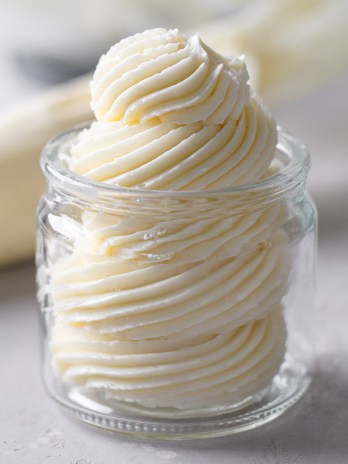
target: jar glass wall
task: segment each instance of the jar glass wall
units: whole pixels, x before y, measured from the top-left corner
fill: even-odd
[[[306,191],[306,178],[309,166],[309,155],[301,143],[280,131],[274,175],[256,183],[227,189],[201,192],[174,192],[130,190],[94,183],[71,172],[64,166],[69,150],[81,129],[77,128],[60,136],[48,144],[43,153],[42,165],[49,187],[39,206],[37,260],[38,296],[43,329],[43,354],[45,383],[51,395],[83,421],[126,434],[167,439],[183,439],[222,435],[237,432],[267,422],[280,414],[299,399],[309,385],[311,368],[311,337],[312,305],[316,255],[316,218],[315,209]]]

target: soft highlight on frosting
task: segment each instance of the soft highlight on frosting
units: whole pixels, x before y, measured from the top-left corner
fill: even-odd
[[[232,209],[227,200],[219,206],[204,197],[195,206],[188,203],[187,211],[179,201],[172,212],[165,202],[158,208],[148,211],[139,206],[131,211],[103,211],[83,210],[71,254],[58,260],[52,274],[52,310],[55,316],[51,345],[53,369],[64,383],[83,389],[84,394],[137,407],[170,407],[178,410],[211,408],[246,400],[269,386],[283,361],[287,338],[283,313],[283,298],[286,292],[290,265],[287,234],[281,229],[288,216],[283,201],[259,203],[253,208]],[[154,29],[124,39],[109,50],[100,60],[91,83],[92,105],[97,121],[81,133],[66,158],[72,171],[97,183],[139,189],[165,191],[209,191],[257,181],[268,175],[277,143],[275,122],[258,98],[250,92],[244,59],[235,57],[226,60],[208,47],[196,36],[187,37],[176,30]]]
[[[280,305],[287,279],[287,258],[283,234],[279,235],[268,249],[260,247],[255,251],[238,259],[207,259],[196,262],[191,261],[174,264],[172,260],[161,263],[111,260],[110,258],[75,254],[64,263],[64,269],[55,275],[54,286],[55,310],[59,312],[61,320],[74,324],[85,325],[90,332],[104,334],[116,334],[123,339],[133,340],[150,339],[179,333],[184,338],[191,335],[234,328],[255,319],[261,318]],[[176,237],[172,236],[173,243]]]
[[[248,76],[244,60],[235,57],[229,61],[214,52],[201,41],[198,35],[187,37],[176,30],[167,30],[158,28],[146,31],[122,40],[114,46],[100,59],[90,86],[91,90],[91,105],[98,121],[103,123],[121,121],[127,124],[143,122],[156,118],[163,122],[169,122],[177,124],[187,124],[201,121],[222,124],[228,117],[237,120],[249,97]]]
[[[243,109],[238,120],[228,119],[225,124],[205,124],[198,122],[187,125],[179,125],[154,121],[129,126],[122,123],[94,123],[91,128],[81,134],[79,143],[71,149],[70,169],[94,181],[125,187],[158,190],[203,190],[223,188],[244,183],[257,181],[265,174],[274,156],[276,141],[276,132],[274,122],[258,100],[254,98]]]
[[[178,409],[207,408],[217,405],[228,405],[267,387],[270,379],[276,374],[283,359],[285,347],[284,340],[286,336],[284,322],[280,311],[274,311],[267,317],[246,324],[234,330],[226,330],[214,335],[196,337],[185,340],[160,339],[132,342],[93,336],[82,329],[56,325],[53,334],[52,350],[54,367],[65,382],[85,385],[89,392],[106,392],[106,398],[129,403],[137,403],[149,408],[174,406]]]

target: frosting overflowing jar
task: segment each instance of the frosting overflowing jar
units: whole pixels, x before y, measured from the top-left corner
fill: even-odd
[[[316,249],[316,213],[305,187],[310,158],[303,144],[279,130],[269,112],[249,87],[244,57],[223,58],[208,47],[197,36],[187,37],[176,30],[154,29],[122,40],[100,59],[91,83],[91,105],[97,121],[61,135],[47,145],[41,158],[49,189],[40,204],[37,254],[39,297],[44,329],[43,345],[45,381],[51,395],[86,422],[122,433],[167,439],[195,438],[233,433],[271,420],[300,398],[310,382],[310,316]]]

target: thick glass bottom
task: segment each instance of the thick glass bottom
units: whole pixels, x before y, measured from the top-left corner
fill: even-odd
[[[60,390],[58,386],[47,380],[46,384],[52,397],[62,406],[80,420],[94,426],[123,435],[139,439],[164,440],[190,440],[222,436],[236,433],[255,428],[271,421],[283,413],[300,399],[307,389],[311,381],[311,377],[303,365],[291,361],[284,364],[279,374],[275,377],[271,386],[264,392],[241,403],[233,405],[229,408],[212,409],[204,411],[185,411],[185,415],[171,411],[141,410],[137,408],[125,408],[120,405],[107,405],[97,401],[97,399],[84,396],[78,389]]]

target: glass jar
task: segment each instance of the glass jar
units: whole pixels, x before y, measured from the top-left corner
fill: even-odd
[[[66,158],[81,129],[76,128],[52,140],[43,151],[41,164],[49,187],[38,208],[37,281],[43,332],[43,358],[45,383],[52,397],[83,421],[103,428],[138,437],[165,439],[190,439],[230,434],[261,425],[280,415],[300,398],[309,385],[311,377],[311,325],[316,256],[316,211],[306,189],[306,179],[310,163],[309,155],[303,144],[280,130],[273,175],[256,183],[218,190],[185,192],[131,190],[92,182],[71,172],[66,166]]]

